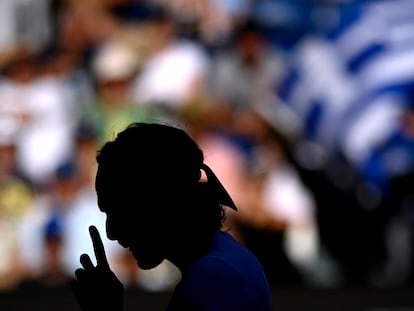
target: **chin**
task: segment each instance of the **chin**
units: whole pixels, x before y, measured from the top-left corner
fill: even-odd
[[[155,262],[149,262],[137,261],[138,267],[144,270],[148,270],[152,269],[156,267],[160,264],[161,264],[162,260],[161,261]]]
[[[163,257],[159,256],[141,256],[132,251],[132,253],[137,262],[138,267],[144,270],[147,270],[152,269],[156,267],[160,264],[161,264],[164,259]]]

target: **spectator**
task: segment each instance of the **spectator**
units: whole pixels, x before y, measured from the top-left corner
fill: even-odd
[[[142,70],[137,77],[134,83],[134,97],[137,102],[149,104],[158,104],[174,109],[178,109],[195,97],[198,97],[198,93],[203,90],[204,80],[206,73],[209,60],[200,46],[195,42],[188,41],[177,38],[175,22],[170,14],[165,9],[159,9],[150,22],[150,27],[151,49],[149,57],[143,65]]]
[[[71,138],[75,115],[71,112],[71,104],[65,89],[57,80],[46,78],[42,75],[36,62],[36,55],[30,52],[23,52],[16,55],[16,59],[6,69],[6,75],[0,83],[0,114],[2,118],[7,118],[20,125],[17,139],[17,153],[18,165],[22,172],[36,185],[42,186],[48,183],[59,163],[65,159],[71,151]]]
[[[98,48],[92,63],[96,89],[96,102],[86,107],[81,118],[83,123],[90,123],[98,128],[99,142],[101,144],[110,139],[130,122],[144,120],[149,117],[149,113],[145,106],[135,102],[131,89],[133,80],[138,69],[140,55],[136,54],[133,48],[126,43],[120,40],[113,39],[105,43]]]
[[[16,286],[25,276],[25,270],[18,245],[18,231],[20,223],[32,207],[34,197],[33,190],[31,186],[18,171],[16,156],[16,146],[15,137],[17,129],[10,124],[0,121],[0,255],[0,289],[8,290]]]
[[[232,109],[234,114],[238,110],[249,110],[258,105],[269,96],[273,89],[279,82],[282,72],[282,66],[281,57],[275,49],[271,48],[262,33],[257,23],[251,21],[247,21],[238,29],[235,41],[230,50],[218,54],[212,64],[209,77],[209,90],[219,103],[223,103],[227,105]]]

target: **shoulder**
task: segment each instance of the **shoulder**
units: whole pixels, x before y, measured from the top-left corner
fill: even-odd
[[[197,262],[185,275],[180,283],[177,287],[169,306],[168,310],[236,310],[240,311],[247,310],[251,311],[254,310],[266,311],[271,310],[271,302],[270,293],[259,284],[256,288],[242,277],[238,272],[226,263],[216,258],[208,257]]]
[[[190,302],[195,305],[210,306],[220,307],[216,310],[243,310],[247,307],[248,311],[256,308],[255,306],[270,306],[270,293],[266,279],[260,266],[253,255],[226,234],[219,234],[212,251],[194,262],[188,270],[183,274],[183,278],[176,290],[176,296],[183,301]]]
[[[194,263],[185,273],[181,281],[177,287],[170,305],[171,310],[187,309],[202,310],[243,310],[243,303],[241,299],[246,296],[246,293],[239,276],[236,271],[220,260],[210,257],[205,257]]]
[[[194,263],[185,274],[185,278],[182,280],[187,280],[188,282],[195,281],[202,279],[205,286],[209,286],[211,285],[217,287],[224,286],[228,286],[228,284],[236,285],[240,286],[240,282],[242,281],[242,277],[238,272],[231,264],[220,258],[212,256],[208,256],[201,258]],[[208,281],[209,281],[216,284],[209,284]]]

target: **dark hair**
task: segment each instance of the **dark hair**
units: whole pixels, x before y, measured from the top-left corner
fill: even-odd
[[[224,219],[224,210],[222,206],[220,191],[215,191],[219,188],[214,182],[214,178],[211,178],[212,182],[200,182],[201,170],[205,169],[203,153],[195,142],[185,131],[171,126],[152,123],[133,123],[117,135],[116,139],[106,143],[98,153],[97,160],[100,168],[105,167],[97,177],[96,184],[98,195],[104,195],[109,190],[118,187],[117,191],[126,191],[139,195],[139,189],[145,189],[145,203],[131,208],[137,208],[137,215],[148,217],[160,216],[162,225],[167,228],[174,228],[175,233],[188,234],[189,229],[199,239],[210,239],[213,234],[221,229]],[[154,205],[157,210],[153,210]]]

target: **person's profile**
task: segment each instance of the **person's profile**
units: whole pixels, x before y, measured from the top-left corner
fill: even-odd
[[[166,125],[153,123],[134,123],[129,126],[112,141],[107,142],[99,151],[97,156],[98,168],[95,182],[99,208],[107,217],[106,229],[108,238],[116,241],[131,252],[141,269],[150,269],[156,267],[166,258],[181,270],[182,278],[175,290],[167,309],[174,310],[271,310],[270,292],[266,278],[256,257],[222,229],[226,207],[237,210],[235,203],[209,166],[204,163],[203,153],[193,139],[182,129]],[[81,267],[75,273],[76,278],[72,283],[73,291],[83,310],[121,310],[123,306],[123,286],[109,267],[102,242],[96,227],[90,226],[90,232],[97,264],[93,264],[91,258],[84,253],[80,258]],[[206,179],[202,179],[202,170]]]

